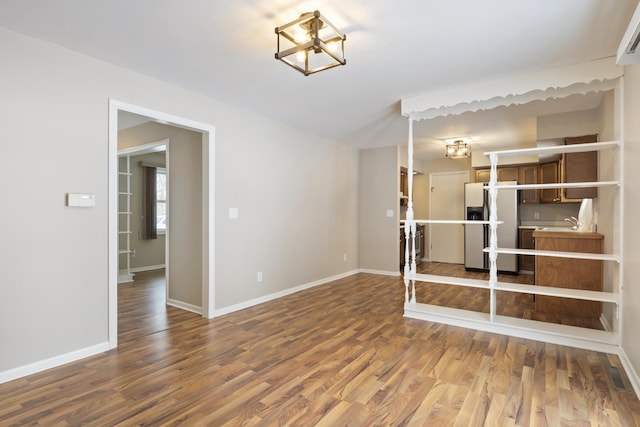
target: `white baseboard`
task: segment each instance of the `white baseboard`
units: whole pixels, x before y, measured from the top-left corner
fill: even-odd
[[[194,305],[179,301],[171,299],[167,299],[167,300],[166,304],[175,307],[201,315],[202,315],[202,307],[199,307]]]
[[[618,355],[621,361],[626,374],[630,381],[635,392],[637,398],[640,398],[640,378],[634,368],[627,356],[623,348],[620,348]]]
[[[279,298],[307,289],[350,276],[358,273],[358,270],[355,270],[347,272],[341,274],[311,282],[278,292],[243,302],[219,309],[214,311],[214,317],[225,315],[237,311]]]
[[[161,265],[157,265],[145,266],[132,268],[131,267],[130,272],[134,273],[139,272],[149,271],[161,269],[165,268],[167,266],[164,264],[159,264]]]
[[[612,328],[606,317],[602,313],[599,320],[605,331],[609,332],[613,332]]]
[[[392,276],[397,277],[401,276],[401,275],[400,271],[387,271],[368,269],[359,269],[358,272],[363,273],[374,274],[379,275]]]
[[[0,384],[33,374],[52,368],[56,367],[104,352],[111,348],[108,341],[99,344],[46,359],[8,370],[0,372]]]

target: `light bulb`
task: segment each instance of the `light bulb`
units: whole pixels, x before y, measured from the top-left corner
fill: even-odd
[[[305,62],[306,56],[306,51],[298,51],[295,56],[297,61],[300,62]]]
[[[340,48],[340,46],[338,42],[331,42],[327,44],[327,49],[334,53],[335,53],[339,52]]]

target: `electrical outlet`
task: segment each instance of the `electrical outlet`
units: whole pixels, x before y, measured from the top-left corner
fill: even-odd
[[[539,219],[540,217],[540,216],[539,212],[534,212],[534,219]]]
[[[257,275],[257,282],[262,282],[263,278],[263,276],[262,272],[258,272]]]
[[[346,263],[347,259],[347,254],[345,254],[347,253],[343,254],[343,261],[345,261]]]

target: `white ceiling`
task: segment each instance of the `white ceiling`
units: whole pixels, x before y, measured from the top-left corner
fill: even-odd
[[[0,25],[22,32],[247,109],[299,128],[360,147],[404,144],[407,138],[406,120],[400,115],[399,100],[404,97],[613,56],[639,0],[400,0],[327,0],[293,2],[289,0],[238,0],[234,1],[170,0],[1,0],[0,5]],[[597,94],[564,100],[424,121],[415,126],[416,141],[422,145],[423,156],[442,152],[441,139],[469,135],[478,147],[496,147],[535,139],[535,116],[551,113],[596,108],[601,98]],[[347,65],[306,77],[275,59],[275,28],[306,12],[318,9],[347,34],[346,51]]]

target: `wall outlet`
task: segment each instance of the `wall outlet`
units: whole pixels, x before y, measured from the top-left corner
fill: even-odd
[[[540,218],[540,216],[539,212],[534,212],[534,219],[536,219],[536,220]]]
[[[346,263],[347,259],[347,254],[345,254],[347,253],[343,254],[343,261],[345,261]]]
[[[262,282],[263,278],[263,276],[262,272],[257,272],[257,282]]]
[[[131,249],[130,255],[132,256],[130,257],[135,257],[136,255],[136,251],[135,249]]]
[[[389,217],[393,217],[394,215],[394,211],[393,209],[390,209],[386,210],[386,216]]]
[[[232,219],[237,219],[239,216],[239,209],[237,208],[229,208],[229,218]]]

